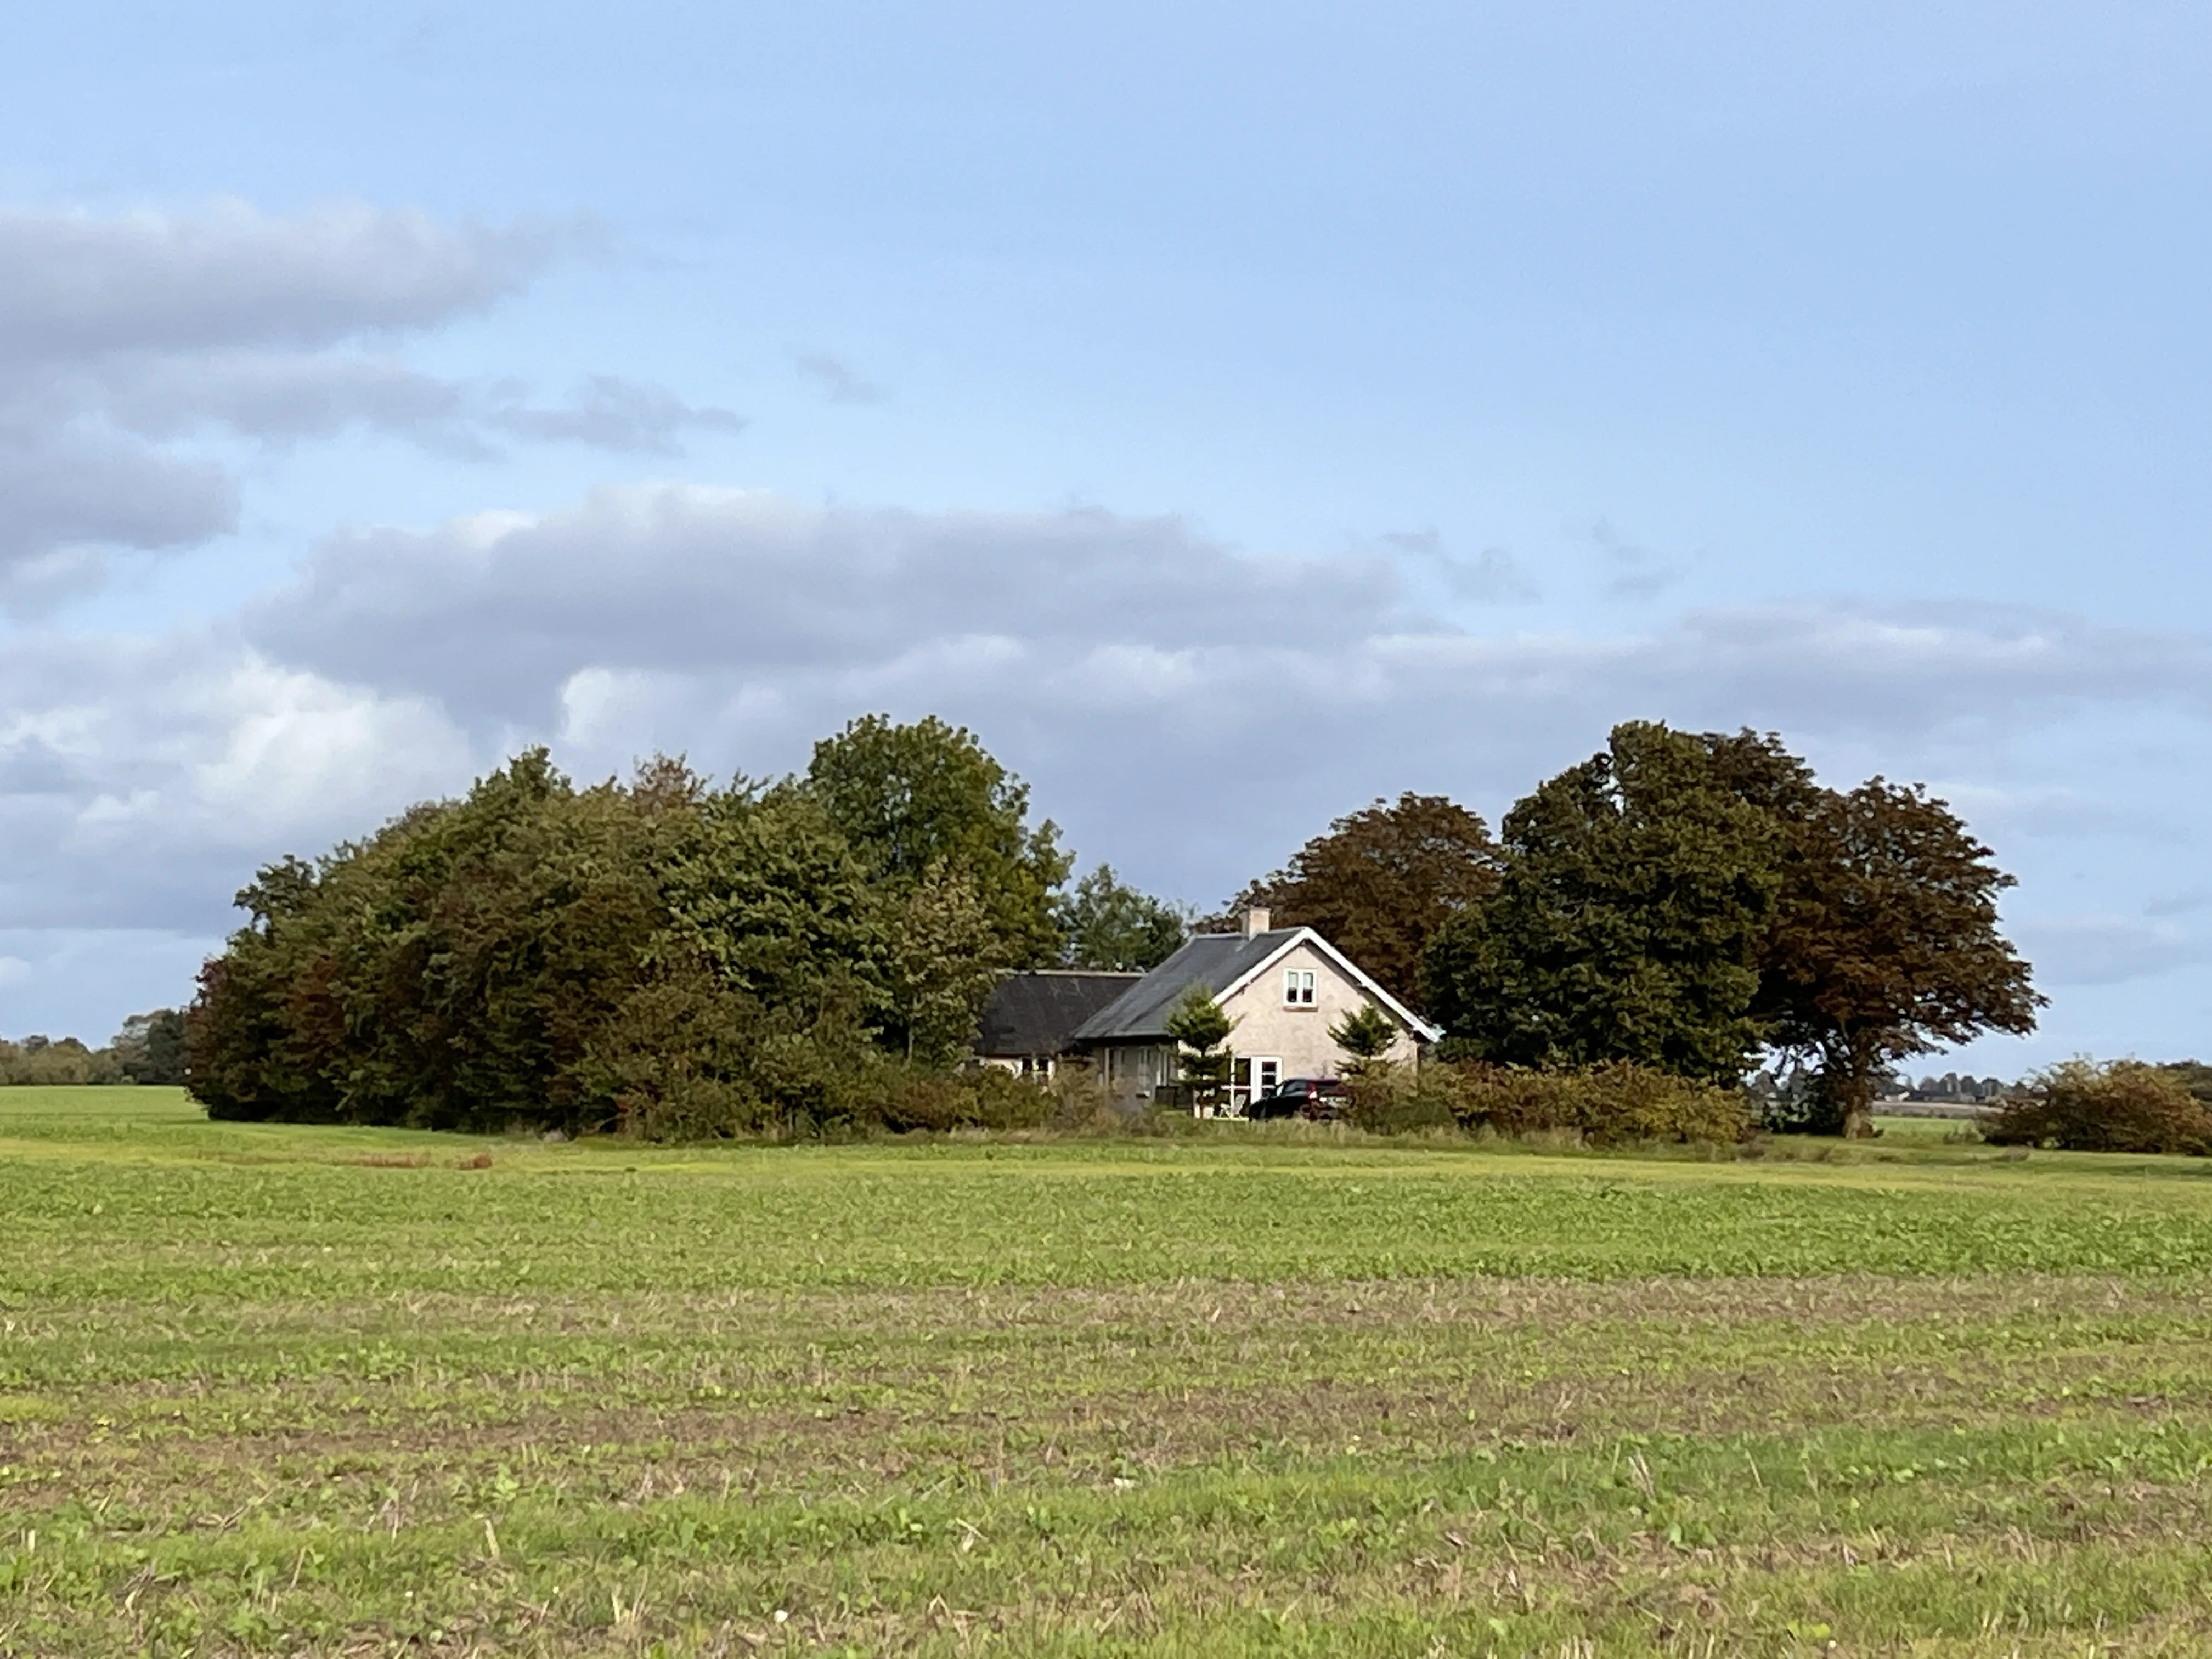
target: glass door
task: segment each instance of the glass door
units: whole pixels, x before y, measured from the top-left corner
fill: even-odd
[[[1238,1056],[1233,1062],[1227,1109],[1237,1115],[1242,1115],[1253,1101],[1274,1092],[1281,1082],[1281,1062],[1279,1056]]]

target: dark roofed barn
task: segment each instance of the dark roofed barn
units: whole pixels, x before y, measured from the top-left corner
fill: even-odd
[[[1145,977],[1139,973],[1078,970],[1040,970],[1008,975],[995,988],[981,1015],[975,1053],[983,1060],[1025,1074],[1048,1074],[1060,1058],[1076,1051],[1075,1031]]]

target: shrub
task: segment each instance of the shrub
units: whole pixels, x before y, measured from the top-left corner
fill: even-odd
[[[1577,1068],[1522,1068],[1473,1060],[1432,1065],[1422,1072],[1415,1091],[1436,1098],[1460,1125],[1514,1136],[1570,1131],[1596,1145],[1639,1140],[1731,1142],[1743,1139],[1751,1127],[1743,1093],[1626,1060]]]
[[[1047,1090],[1001,1067],[985,1065],[951,1073],[888,1065],[878,1109],[882,1127],[893,1131],[946,1131],[957,1128],[1010,1130],[1040,1127],[1053,1115],[1055,1100]]]
[[[2063,1062],[2033,1076],[1984,1127],[1984,1139],[1994,1145],[2081,1151],[2206,1155],[2212,1152],[2212,1111],[2191,1094],[2185,1080],[2171,1070],[2127,1059],[2100,1066],[2085,1059]]]
[[[1393,1134],[1452,1127],[1461,1121],[1455,1109],[1455,1097],[1447,1085],[1453,1070],[1446,1066],[1413,1070],[1385,1060],[1370,1059],[1347,1068],[1346,1083],[1352,1099],[1346,1116],[1355,1127],[1373,1133]]]

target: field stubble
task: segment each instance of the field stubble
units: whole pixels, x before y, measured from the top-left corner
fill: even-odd
[[[0,1201],[13,1241],[0,1276],[0,1651],[11,1654],[983,1652],[2186,1654],[2212,1648],[2211,1187],[2185,1162],[1995,1158],[1953,1146],[1758,1167],[1347,1146],[945,1146],[675,1152],[200,1123],[159,1091],[20,1092],[0,1102]]]

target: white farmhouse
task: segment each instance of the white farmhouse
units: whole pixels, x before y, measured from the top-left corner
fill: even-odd
[[[1165,1024],[1194,985],[1204,986],[1234,1024],[1226,1046],[1233,1056],[1232,1085],[1225,1109],[1234,1113],[1287,1079],[1334,1078],[1346,1059],[1328,1033],[1363,1005],[1378,1006],[1400,1029],[1400,1039],[1388,1058],[1411,1060],[1421,1044],[1437,1041],[1443,1032],[1404,1006],[1311,927],[1272,928],[1267,909],[1247,911],[1242,933],[1198,935],[1076,1029],[1073,1041],[1093,1058],[1098,1077],[1116,1097],[1146,1097],[1176,1079],[1178,1048]]]

